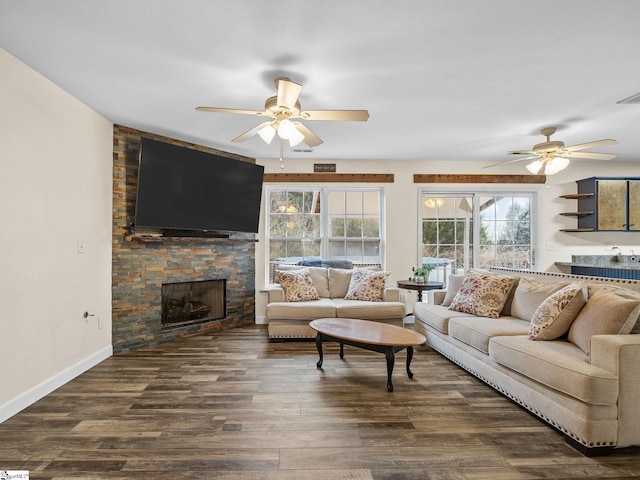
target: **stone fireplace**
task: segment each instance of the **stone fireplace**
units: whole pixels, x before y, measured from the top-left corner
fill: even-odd
[[[158,234],[146,235],[131,231],[130,226],[134,216],[140,143],[142,136],[252,162],[254,160],[183,142],[116,125],[114,131],[113,176],[112,275],[112,332],[114,353],[155,345],[187,335],[204,334],[255,322],[255,235],[235,235],[229,238],[163,237]],[[170,322],[163,321],[163,286],[182,283],[192,282],[198,285],[215,282],[220,290],[216,294],[220,305],[203,307],[191,299],[192,306],[183,307],[188,310],[195,305],[200,313],[209,308],[213,312],[204,317]],[[182,302],[182,296],[169,302],[179,307]],[[196,292],[197,302],[204,303],[201,292]]]

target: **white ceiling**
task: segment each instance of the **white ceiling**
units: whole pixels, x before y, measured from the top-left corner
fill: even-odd
[[[640,161],[640,105],[620,105],[615,102],[640,92],[640,0],[273,0],[0,0],[0,46],[114,123],[258,158],[278,158],[277,142],[267,145],[257,136],[242,144],[229,141],[262,121],[258,117],[194,111],[198,105],[261,110],[267,97],[275,94],[274,79],[284,75],[304,85],[300,99],[303,109],[369,109],[369,122],[305,122],[325,142],[310,153],[285,152],[285,158],[401,160],[480,160],[488,163],[514,159],[505,153],[510,150],[527,149],[544,140],[538,130],[549,125],[559,127],[553,138],[569,145],[607,138],[616,139],[620,144],[595,151],[619,153],[618,161]]]

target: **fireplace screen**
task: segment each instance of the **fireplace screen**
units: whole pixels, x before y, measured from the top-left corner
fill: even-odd
[[[184,282],[163,284],[161,290],[162,313],[162,325],[171,325],[200,322],[226,317],[226,280],[206,280],[208,281]]]

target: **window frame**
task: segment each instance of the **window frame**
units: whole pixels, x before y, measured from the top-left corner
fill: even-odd
[[[346,244],[351,239],[360,239],[362,243],[361,250],[363,257],[363,262],[354,261],[354,265],[364,266],[369,265],[378,265],[383,268],[385,256],[385,234],[386,230],[385,219],[385,192],[384,187],[338,187],[330,185],[302,184],[289,184],[285,185],[270,185],[265,188],[265,207],[264,211],[265,219],[265,271],[267,283],[272,283],[272,268],[276,261],[270,261],[271,253],[271,240],[296,241],[303,241],[311,238],[320,240],[320,258],[329,258],[330,246],[331,241],[339,241],[343,240]],[[320,200],[320,237],[271,237],[271,214],[272,196],[275,192],[319,192]],[[379,237],[347,237],[331,236],[329,220],[332,214],[329,213],[329,196],[331,192],[356,192],[360,193],[367,192],[374,192],[378,194],[377,217],[379,221]],[[374,263],[364,261],[364,241],[378,241],[379,261]],[[371,215],[364,211],[364,204],[358,215],[364,218]],[[350,215],[345,211],[343,216],[346,218]],[[348,258],[346,251],[344,258]]]
[[[464,265],[464,271],[470,268],[478,268],[478,263],[480,256],[480,227],[481,223],[478,198],[487,196],[516,197],[529,196],[529,212],[531,259],[530,268],[533,272],[538,263],[539,239],[541,227],[539,221],[540,203],[540,189],[533,188],[517,191],[511,186],[504,186],[494,185],[490,187],[474,185],[471,189],[467,183],[459,188],[446,188],[435,186],[422,186],[418,188],[417,203],[417,224],[418,228],[417,243],[417,259],[418,265],[422,262],[423,254],[422,203],[427,197],[459,197],[466,196],[472,198],[472,213],[471,221],[473,225],[472,237],[472,265]],[[455,265],[451,272],[456,273]],[[442,277],[437,279],[443,281]]]

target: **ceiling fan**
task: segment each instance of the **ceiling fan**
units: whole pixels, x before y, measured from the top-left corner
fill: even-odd
[[[540,133],[546,137],[546,141],[537,144],[530,150],[521,150],[507,152],[513,155],[528,155],[528,156],[490,165],[484,168],[488,168],[496,165],[528,160],[535,160],[525,167],[533,174],[539,174],[552,175],[557,173],[567,167],[571,159],[610,160],[616,158],[617,154],[586,152],[583,150],[609,145],[617,144],[616,140],[606,139],[584,143],[566,147],[563,141],[551,141],[549,137],[556,132],[555,126],[541,129]]]
[[[310,147],[315,147],[324,142],[305,125],[298,121],[291,121],[295,119],[327,121],[366,121],[369,116],[368,110],[309,110],[303,111],[298,98],[303,86],[285,77],[277,77],[274,82],[278,94],[268,98],[265,102],[264,111],[198,106],[196,110],[201,111],[255,115],[259,117],[267,117],[271,119],[252,128],[231,141],[236,142],[242,142],[258,134],[269,145],[276,134],[276,132],[281,140],[288,140],[292,147],[303,142]]]

